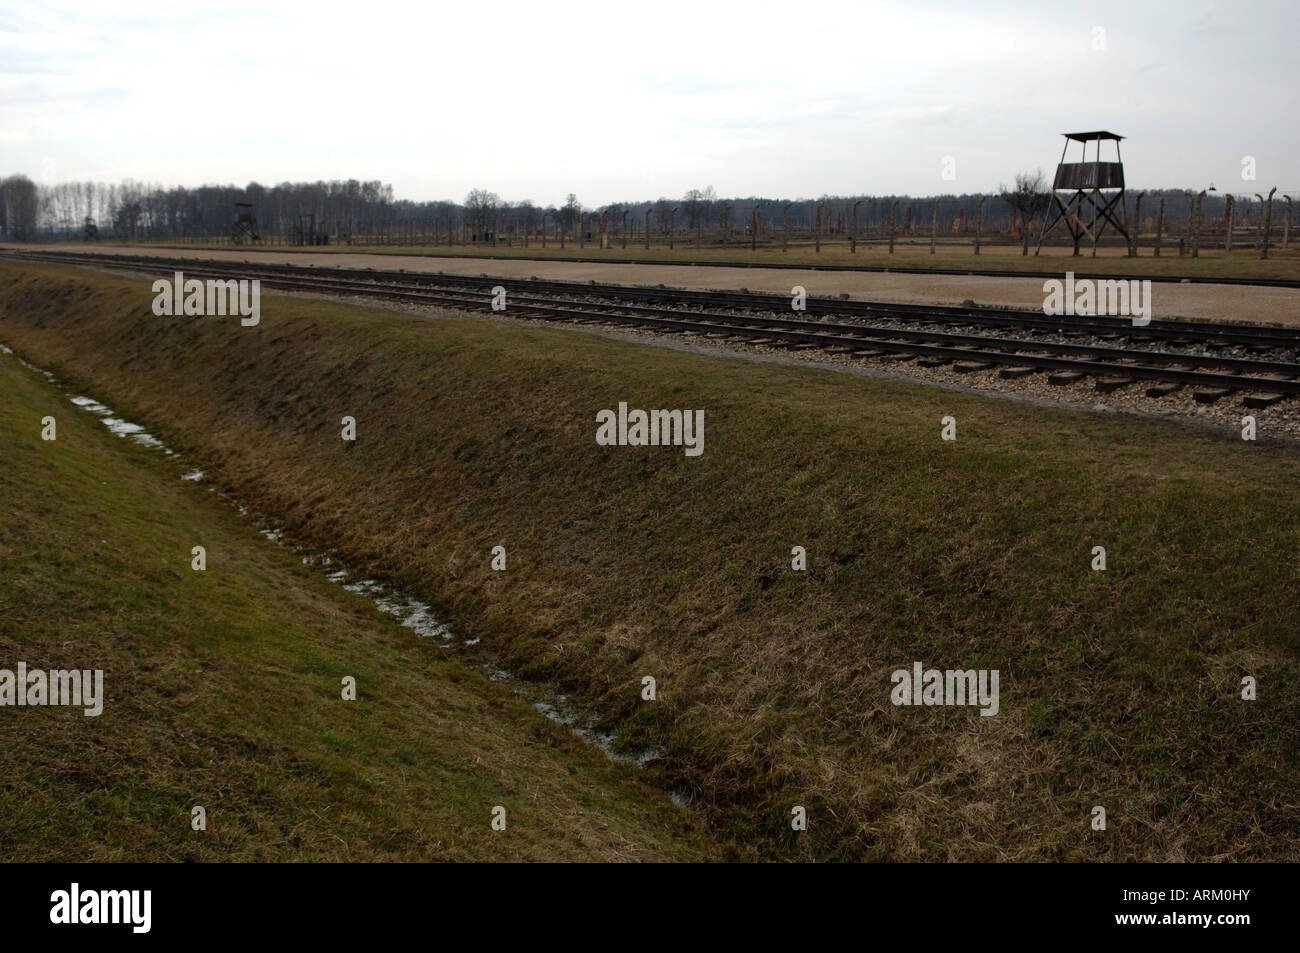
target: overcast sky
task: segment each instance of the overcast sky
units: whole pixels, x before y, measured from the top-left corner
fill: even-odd
[[[39,181],[136,179],[168,185],[357,178],[391,182],[398,198],[460,200],[476,186],[508,199],[560,204],[571,190],[587,205],[668,196],[711,185],[723,196],[970,192],[992,189],[1021,170],[1053,170],[1066,131],[1108,129],[1128,137],[1122,146],[1129,186],[1300,191],[1298,2],[923,2],[676,2],[388,2],[143,3],[136,0],[0,0],[0,175],[22,172]],[[1242,160],[1253,156],[1259,180],[1242,181]],[[946,156],[957,177],[943,179]]]

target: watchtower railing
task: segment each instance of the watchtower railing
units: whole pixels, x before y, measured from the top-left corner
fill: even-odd
[[[1053,186],[1054,190],[1080,189],[1084,190],[1099,189],[1121,189],[1125,187],[1122,162],[1082,162],[1080,163],[1062,163],[1058,165]]]

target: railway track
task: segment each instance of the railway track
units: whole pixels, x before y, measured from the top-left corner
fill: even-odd
[[[491,311],[491,288],[507,287],[509,314],[545,320],[634,327],[661,332],[867,357],[919,359],[928,366],[952,365],[957,371],[994,371],[1009,379],[1047,371],[1053,383],[1072,383],[1085,376],[1095,379],[1097,390],[1107,391],[1142,382],[1149,383],[1148,396],[1160,398],[1190,385],[1201,404],[1244,391],[1246,406],[1264,407],[1300,393],[1300,329],[1156,320],[1136,328],[1129,319],[1045,315],[1040,312],[910,305],[808,297],[806,311],[791,313],[789,297],[747,292],[708,292],[529,279],[467,276],[114,255],[8,252],[4,256],[23,260],[122,268],[160,275],[180,270],[195,278],[257,278],[269,288],[376,298],[463,311]]]

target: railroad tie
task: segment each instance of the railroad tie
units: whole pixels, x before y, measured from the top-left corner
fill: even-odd
[[[1157,384],[1147,388],[1146,392],[1146,396],[1153,398],[1157,398],[1170,395],[1182,389],[1185,385],[1181,383],[1172,382]]]
[[[1102,393],[1110,393],[1137,382],[1136,379],[1125,377],[1107,377],[1097,379],[1094,384],[1095,390]]]
[[[986,362],[974,361],[960,361],[953,364],[953,369],[959,373],[969,373],[988,370],[993,368],[994,364]]]
[[[1056,386],[1063,386],[1079,382],[1087,376],[1081,371],[1068,371],[1068,370],[1051,374],[1048,378],[1049,384]]]
[[[1211,404],[1222,398],[1227,396],[1233,392],[1228,388],[1204,388],[1194,391],[1194,398],[1197,403],[1204,404]]]
[[[1276,393],[1264,392],[1266,393],[1254,393],[1246,395],[1243,399],[1244,405],[1249,408],[1265,408],[1279,402],[1284,399],[1285,395]]]
[[[1003,379],[1016,379],[1029,376],[1037,372],[1037,368],[1030,366],[1012,366],[1002,368],[999,372],[999,377]]]

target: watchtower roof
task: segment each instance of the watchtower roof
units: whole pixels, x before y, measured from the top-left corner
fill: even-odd
[[[1071,140],[1083,142],[1098,140],[1121,140],[1126,138],[1117,134],[1107,131],[1092,131],[1086,132],[1063,133],[1062,135]]]

